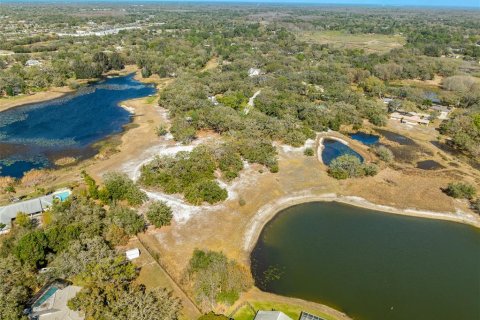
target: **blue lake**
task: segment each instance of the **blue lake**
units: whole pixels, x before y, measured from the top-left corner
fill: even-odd
[[[358,157],[363,163],[363,157],[355,151],[346,145],[342,143],[335,140],[329,139],[324,139],[323,141],[322,160],[325,165],[330,165],[331,161],[340,156],[348,154]]]
[[[369,134],[362,132],[355,132],[357,133],[353,133],[349,134],[350,138],[351,138],[354,140],[356,140],[366,145],[374,145],[378,143],[380,137],[377,135]]]
[[[119,133],[123,130],[123,126],[129,123],[132,115],[118,105],[125,100],[151,95],[155,92],[154,86],[142,84],[134,79],[132,75],[106,79],[81,89],[74,94],[45,102],[27,105],[11,109],[0,113],[0,176],[21,177],[27,171],[38,168],[47,168],[52,167],[55,160],[63,157],[70,156],[82,159],[93,155],[96,151],[92,148],[93,144],[111,135]]]

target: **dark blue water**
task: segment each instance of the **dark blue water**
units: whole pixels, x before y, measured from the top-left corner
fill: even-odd
[[[280,213],[265,227],[251,256],[252,270],[257,286],[266,291],[326,304],[346,313],[355,320],[480,320],[480,231],[470,226],[450,222],[399,216],[335,203],[316,203],[304,204],[288,208]]]
[[[377,135],[368,134],[363,132],[355,132],[357,133],[352,133],[348,135],[353,139],[358,141],[366,145],[374,145],[378,143],[380,137]]]
[[[21,177],[26,171],[36,168],[44,168],[53,167],[53,162],[57,159],[68,156],[76,157],[81,159],[92,155],[96,152],[91,148],[92,144],[113,134],[120,133],[124,125],[130,122],[131,114],[119,106],[121,101],[146,96],[155,92],[155,87],[143,84],[133,79],[133,74],[104,80],[79,90],[75,94],[41,103],[28,105],[8,110],[0,113],[0,176],[6,176]]]
[[[323,142],[324,148],[322,151],[322,160],[325,165],[330,165],[331,161],[338,157],[346,154],[350,154],[359,158],[363,163],[363,157],[355,151],[346,145],[342,143],[335,140],[329,139],[324,139]]]

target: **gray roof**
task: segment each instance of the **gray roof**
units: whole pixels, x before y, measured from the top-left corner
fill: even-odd
[[[51,195],[44,196],[37,198],[33,199],[24,201],[1,207],[0,208],[0,222],[6,224],[7,226],[11,226],[11,221],[16,217],[19,212],[22,212],[30,215],[40,213],[53,204],[54,194]]]
[[[282,312],[278,311],[258,311],[254,319],[255,320],[292,320],[291,318],[286,315]]]

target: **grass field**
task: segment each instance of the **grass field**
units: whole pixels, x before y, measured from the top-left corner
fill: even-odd
[[[299,39],[312,43],[325,44],[331,44],[336,48],[359,49],[363,49],[368,53],[382,53],[387,52],[395,48],[401,47],[405,44],[405,40],[403,36],[399,35],[364,34],[349,34],[338,31],[307,31],[297,35]]]

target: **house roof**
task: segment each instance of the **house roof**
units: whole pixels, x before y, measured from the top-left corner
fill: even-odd
[[[10,226],[12,221],[20,211],[27,214],[35,214],[39,213],[43,211],[48,207],[52,205],[54,197],[53,195],[48,195],[37,198],[1,207],[0,208],[0,222]]]
[[[278,311],[258,311],[254,319],[255,320],[292,320],[291,318],[286,315],[282,312]]]
[[[11,226],[11,221],[16,217],[19,212],[25,213],[29,215],[41,213],[46,209],[51,206],[55,198],[63,202],[72,192],[68,189],[63,189],[52,193],[52,194],[12,204],[6,206],[0,207],[0,222],[6,224],[7,226]]]

